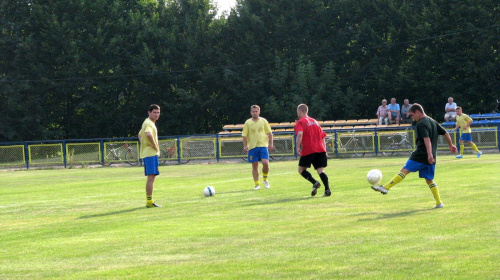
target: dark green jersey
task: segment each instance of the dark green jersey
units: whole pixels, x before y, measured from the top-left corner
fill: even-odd
[[[430,139],[432,147],[432,152],[434,159],[436,159],[437,145],[438,136],[446,134],[446,130],[438,123],[433,119],[429,117],[425,117],[416,122],[416,147],[415,151],[411,154],[410,159],[418,162],[428,164],[427,150],[424,142],[424,138],[428,137]]]

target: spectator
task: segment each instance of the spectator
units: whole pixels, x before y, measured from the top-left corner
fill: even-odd
[[[378,124],[381,126],[384,121],[387,126],[388,124],[388,113],[387,100],[385,99],[382,100],[382,105],[378,107],[377,113],[376,114],[378,118]]]
[[[408,99],[404,99],[404,104],[401,108],[401,122],[404,123],[411,123],[412,121],[412,117],[410,114],[410,109],[412,105],[413,104],[410,104]]]
[[[454,102],[452,97],[450,97],[448,98],[448,102],[445,106],[445,108],[446,114],[445,112],[444,118],[446,122],[451,121],[455,121],[457,113],[456,115],[456,112],[457,104]]]
[[[388,105],[389,111],[389,116],[388,114],[389,119],[389,123],[392,123],[393,120],[395,120],[396,124],[399,125],[400,117],[400,108],[399,104],[396,103],[396,98],[391,98],[391,104]]]

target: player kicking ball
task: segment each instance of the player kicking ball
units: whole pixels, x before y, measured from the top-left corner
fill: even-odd
[[[450,152],[456,153],[457,149],[453,144],[450,135],[441,125],[431,118],[426,115],[423,108],[420,104],[414,103],[410,109],[410,114],[416,123],[416,149],[412,153],[410,157],[399,173],[392,178],[386,185],[372,186],[372,189],[385,195],[395,185],[401,182],[411,172],[419,172],[419,177],[424,178],[434,197],[436,202],[435,208],[443,208],[444,205],[440,198],[438,187],[434,180],[435,167],[438,136],[443,134],[448,144]]]

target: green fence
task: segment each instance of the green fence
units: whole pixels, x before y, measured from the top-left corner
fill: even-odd
[[[0,166],[8,167],[53,166],[65,166],[95,164],[106,166],[113,164],[139,165],[142,161],[138,158],[140,145],[136,138],[116,138],[112,139],[94,139],[13,143],[0,143]],[[415,149],[415,132],[411,128],[404,130],[398,128],[390,130],[364,129],[336,130],[326,130],[327,134],[326,142],[329,156],[337,156],[350,155],[354,156],[377,155],[406,155]],[[160,137],[160,164],[178,164],[201,160],[210,161],[218,161],[222,159],[246,159],[246,154],[243,149],[241,133],[234,134]],[[499,127],[472,127],[472,138],[480,150],[495,152],[500,151],[499,140]],[[274,150],[270,152],[271,159],[280,159],[284,157],[296,157],[295,150],[295,138],[292,132],[277,132],[274,136]],[[448,146],[443,136],[438,138],[438,152],[448,152]],[[448,130],[456,146],[460,136],[455,130]],[[464,152],[472,151],[466,143]]]

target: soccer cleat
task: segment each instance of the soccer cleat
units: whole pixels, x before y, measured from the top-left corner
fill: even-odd
[[[317,180],[316,183],[315,182],[312,188],[311,196],[315,196],[317,192],[317,189],[319,189],[321,185]]]
[[[456,156],[457,159],[459,159],[463,158],[463,155],[460,155]]]
[[[148,208],[161,207],[163,206],[157,204],[153,202],[154,203],[149,204],[151,203],[147,203],[146,207]]]
[[[270,188],[270,184],[267,180],[265,181],[264,182],[265,188],[268,189]]]
[[[478,152],[477,154],[477,158],[479,158],[482,154],[482,152]]]
[[[327,190],[326,190],[323,196],[323,197],[327,197],[331,196],[331,190],[329,189]]]
[[[381,185],[377,186],[371,186],[372,189],[381,193],[385,195],[386,194],[388,193],[388,190],[386,189]]]
[[[260,190],[260,186],[258,185],[254,187],[254,190]]]
[[[444,208],[444,204],[442,203],[439,204],[434,207],[435,208]]]

